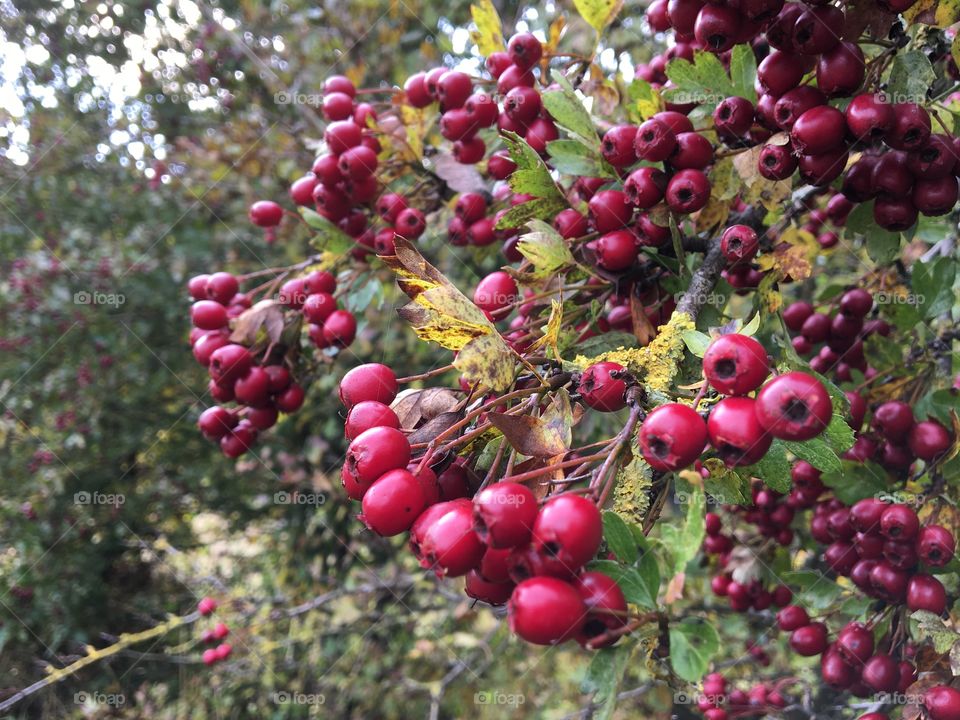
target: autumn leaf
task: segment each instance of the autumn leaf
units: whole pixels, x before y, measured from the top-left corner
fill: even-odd
[[[765,271],[775,270],[781,278],[788,276],[799,282],[811,276],[814,260],[822,251],[813,234],[807,231],[791,227],[786,230],[780,235],[778,244],[772,251],[762,255],[757,261],[760,270]]]
[[[550,225],[540,220],[532,220],[526,224],[530,231],[519,238],[517,249],[534,267],[532,274],[535,278],[544,278],[554,274],[563,267],[574,263],[574,259],[563,237]]]
[[[262,329],[271,343],[277,342],[283,333],[284,325],[284,312],[282,304],[278,300],[266,299],[260,301],[245,311],[236,318],[230,338],[232,342],[250,346],[255,343]]]
[[[549,347],[553,352],[556,359],[560,360],[560,352],[558,346],[560,335],[562,329],[563,313],[563,306],[562,302],[555,300],[551,300],[551,312],[547,322],[543,329],[543,335],[530,345],[530,349],[534,350],[544,347]]]
[[[623,7],[623,0],[574,0],[574,5],[582,17],[599,33],[603,31],[606,26],[610,24]]]
[[[471,5],[470,10],[473,21],[476,26],[476,30],[471,32],[471,38],[478,47],[481,55],[488,56],[495,52],[504,51],[505,45],[501,20],[492,0],[481,0]]]
[[[565,454],[569,449],[571,443],[573,418],[568,394],[563,389],[555,395],[553,400],[541,417],[492,412],[488,413],[489,421],[503,433],[510,445],[522,455],[544,458]]]
[[[511,386],[515,371],[515,355],[480,309],[466,297],[438,270],[424,259],[408,240],[398,236],[396,240],[396,254],[383,259],[396,272],[398,285],[413,301],[398,310],[398,314],[411,324],[419,337],[458,352],[454,365],[469,380],[495,391],[503,391]]]

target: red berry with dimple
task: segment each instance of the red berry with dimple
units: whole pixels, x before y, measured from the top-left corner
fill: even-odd
[[[673,152],[677,144],[676,135],[670,125],[662,120],[652,118],[647,120],[639,126],[635,135],[634,146],[636,156],[641,159],[653,162],[659,162],[667,159]]]
[[[394,469],[384,474],[374,482],[363,496],[361,520],[372,530],[381,536],[390,537],[409,530],[426,505],[419,479],[406,469]]]
[[[629,202],[642,209],[648,209],[659,203],[663,199],[668,183],[668,175],[655,167],[645,166],[637,169],[630,173],[625,182],[624,191]]]
[[[827,646],[827,627],[822,623],[816,622],[796,629],[792,633],[790,639],[791,648],[798,654],[805,657],[810,657],[823,653]]]
[[[914,425],[909,434],[908,442],[911,452],[919,458],[928,462],[938,459],[948,451],[953,444],[953,437],[947,429],[936,420],[925,420]]]
[[[628,201],[625,193],[618,190],[604,190],[596,193],[590,200],[588,204],[589,211],[595,227],[598,232],[605,233],[625,228],[629,223],[634,210]]]
[[[718,105],[713,114],[715,127],[721,135],[732,138],[739,138],[745,136],[753,125],[755,109],[752,103],[747,99],[737,96],[733,96],[725,99]]]
[[[832,419],[832,403],[824,384],[809,374],[794,371],[779,376],[768,383],[758,393],[756,401],[757,415],[762,426],[772,435],[781,439],[799,441],[808,440],[822,433]]]
[[[400,430],[390,427],[374,427],[358,435],[349,445],[344,466],[347,474],[353,478],[360,487],[368,487],[382,475],[391,470],[406,467],[410,459],[410,445],[405,436]]]
[[[209,439],[214,440],[218,440],[231,431],[238,424],[238,419],[234,413],[227,409],[220,406],[214,406],[204,411],[200,416],[198,420],[198,426],[202,433]]]
[[[578,390],[585,403],[592,408],[605,412],[613,412],[621,409],[626,406],[625,394],[627,386],[622,377],[611,377],[615,373],[623,373],[625,367],[613,362],[604,361],[594,364],[587,368],[582,374]]]
[[[520,33],[510,38],[507,48],[507,51],[514,64],[520,68],[525,69],[531,68],[539,62],[543,54],[543,47],[539,40],[531,33]]]
[[[540,645],[554,645],[573,638],[582,628],[586,619],[586,607],[580,594],[574,586],[559,579],[548,577],[534,577],[522,582],[515,588],[508,604],[508,617],[511,630],[526,641]]]
[[[362,140],[362,129],[350,120],[345,120],[330,123],[324,132],[324,138],[330,151],[339,156],[351,148],[360,145]]]
[[[872,631],[861,623],[848,623],[837,636],[837,652],[852,664],[860,665],[866,662],[874,652],[874,640]]]
[[[533,526],[532,541],[537,552],[556,559],[571,570],[581,567],[593,558],[599,548],[602,537],[602,525],[600,513],[596,505],[590,500],[580,495],[562,494],[549,499],[542,507]]]
[[[251,205],[249,211],[249,218],[255,225],[267,228],[279,225],[283,216],[283,210],[281,206],[272,201],[258,201]]]
[[[710,441],[725,464],[730,467],[755,464],[764,456],[772,443],[773,438],[763,429],[758,420],[753,399],[742,397],[729,397],[722,400],[712,408],[707,423],[708,434]]]
[[[757,389],[771,372],[766,351],[756,339],[736,332],[715,338],[708,347],[703,358],[703,370],[709,384],[719,392],[728,395],[742,395]]]
[[[594,648],[605,647],[615,644],[618,638],[611,638],[601,643],[593,644],[594,640],[608,631],[624,626],[626,622],[627,604],[624,594],[617,582],[604,573],[598,572],[584,572],[578,579],[576,587],[582,598],[588,613],[582,629],[577,635],[576,639],[582,646]]]
[[[880,530],[884,536],[896,540],[904,541],[911,540],[916,537],[919,531],[919,519],[914,509],[902,504],[895,504],[887,507],[880,516]]]
[[[524,544],[529,541],[534,523],[538,514],[538,504],[535,496],[530,489],[517,483],[501,482],[489,486],[476,495],[473,502],[474,528],[477,534],[490,548],[511,548]]]
[[[747,225],[734,225],[727,228],[721,236],[721,251],[726,259],[732,264],[751,260],[756,254],[759,244],[756,232]]]
[[[707,442],[707,425],[692,407],[676,403],[669,403],[655,408],[644,420],[638,432],[638,443],[645,460],[655,469],[666,472],[677,471],[692,464],[702,453]]]
[[[917,543],[917,549],[919,557],[925,564],[936,567],[946,566],[953,558],[956,547],[955,539],[952,533],[944,527],[937,525],[924,526],[920,531]]]
[[[210,357],[209,372],[212,379],[219,384],[232,387],[236,380],[245,375],[253,363],[253,359],[248,350],[239,344],[230,344],[222,347],[213,352]]]
[[[672,211],[683,214],[693,213],[703,208],[709,200],[711,188],[710,183],[704,172],[696,169],[684,169],[675,173],[669,181],[665,195],[666,201]]]

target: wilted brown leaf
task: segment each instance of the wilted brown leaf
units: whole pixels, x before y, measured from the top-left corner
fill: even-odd
[[[277,300],[265,299],[246,310],[235,319],[233,331],[229,339],[234,342],[246,345],[252,345],[257,339],[259,331],[262,327],[271,343],[277,342],[281,337],[284,327],[284,314],[283,307]]]

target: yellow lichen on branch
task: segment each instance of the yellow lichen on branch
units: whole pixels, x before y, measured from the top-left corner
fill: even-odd
[[[572,363],[583,368],[597,362],[606,361],[619,363],[636,375],[639,380],[644,383],[648,391],[666,393],[670,391],[682,360],[685,348],[683,333],[695,329],[695,322],[689,314],[675,311],[668,322],[658,328],[657,335],[651,343],[641,348],[618,348],[591,358],[579,356]]]

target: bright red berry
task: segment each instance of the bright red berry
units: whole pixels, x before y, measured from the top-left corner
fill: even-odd
[[[578,390],[585,403],[592,408],[605,412],[613,412],[621,409],[626,406],[625,393],[627,388],[626,383],[620,376],[613,378],[613,374],[622,374],[624,370],[623,366],[613,362],[603,361],[590,366],[583,372]]]
[[[573,638],[582,629],[586,619],[586,607],[580,594],[574,586],[559,579],[548,577],[534,577],[522,582],[515,588],[508,604],[508,617],[511,630],[526,641],[541,645],[554,645]]]
[[[707,423],[708,435],[711,443],[720,457],[729,467],[754,464],[764,456],[772,443],[773,437],[765,431],[758,421],[754,399],[742,397],[730,397],[722,400],[712,408]]]
[[[697,412],[691,407],[677,403],[670,403],[659,406],[647,415],[638,432],[638,442],[644,458],[650,466],[657,470],[668,472],[679,470],[692,464],[702,453],[707,442],[707,425]]]
[[[426,505],[420,482],[412,473],[405,469],[393,469],[380,476],[369,488],[363,496],[361,520],[372,530],[381,536],[390,537],[409,530]]]
[[[556,559],[572,570],[580,567],[593,558],[599,548],[602,537],[602,525],[600,513],[596,505],[590,500],[582,496],[567,493],[556,496],[548,500],[541,509],[534,524],[532,536],[534,546],[537,552]]]
[[[832,403],[824,384],[809,374],[794,371],[779,376],[765,385],[757,395],[756,404],[757,417],[766,431],[778,438],[801,441],[817,436],[827,427],[832,417]]]

